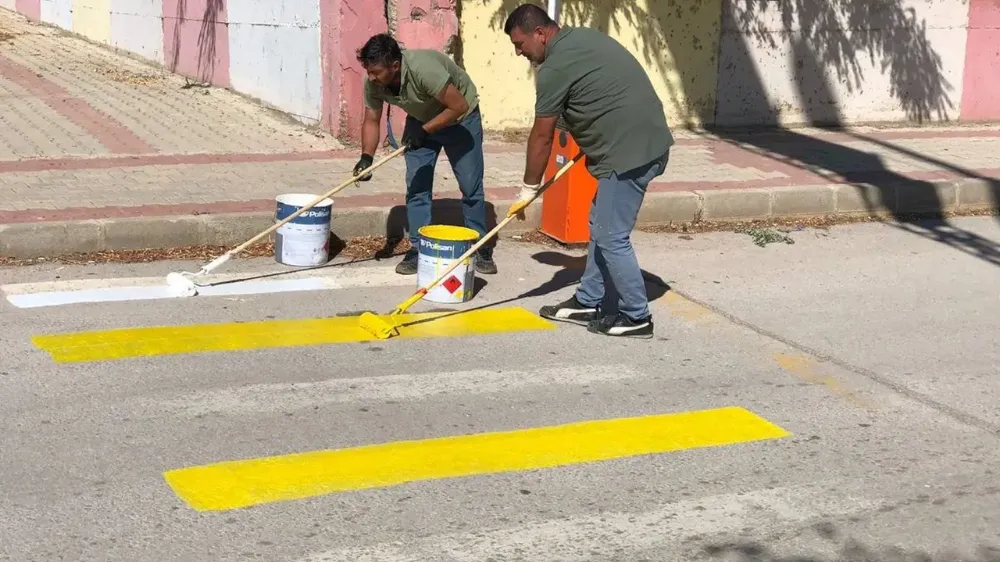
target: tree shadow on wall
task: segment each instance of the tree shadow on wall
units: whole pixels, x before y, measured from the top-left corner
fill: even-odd
[[[881,75],[888,80],[889,92],[899,103],[911,121],[922,122],[931,119],[949,119],[948,110],[954,107],[948,93],[954,88],[945,78],[941,57],[933,48],[928,37],[926,21],[918,19],[914,9],[903,5],[900,0],[723,0],[722,33],[725,41],[743,41],[732,50],[745,55],[750,46],[747,39],[755,41],[759,49],[775,49],[791,44],[801,104],[806,108],[808,123],[838,125],[840,120],[836,110],[836,100],[824,97],[827,87],[814,95],[809,85],[826,86],[828,74],[853,95],[864,88],[866,81]],[[726,76],[745,77],[752,87],[756,81],[750,74],[755,67],[738,67],[739,58],[720,68],[720,91]],[[866,67],[872,67],[873,75],[865,76]]]
[[[926,22],[899,0],[653,0],[648,10],[635,0],[564,0],[559,19],[565,25],[583,25],[618,34],[626,24],[634,30],[635,42],[627,46],[664,78],[669,103],[673,106],[672,126],[712,123],[705,128],[739,148],[853,186],[864,207],[859,211],[889,212],[902,228],[1000,265],[1000,251],[994,241],[937,220],[906,222],[915,215],[941,216],[945,207],[940,186],[890,170],[882,155],[940,166],[936,159],[888,145],[869,152],[786,129],[754,135],[753,128],[778,126],[781,122],[843,128],[840,104],[830,83],[840,83],[849,94],[886,87],[911,122],[950,118],[952,86],[946,78],[942,58],[931,45]],[[791,99],[771,101],[782,85],[770,86],[758,69],[761,61],[790,53],[790,69],[777,74],[780,80],[792,83]],[[489,25],[500,30],[511,11],[523,1],[502,0]],[[994,207],[1000,206],[1000,183],[989,178]],[[801,107],[801,115],[782,119],[792,104]],[[983,179],[971,171],[961,170],[960,175]]]
[[[174,48],[170,56],[169,70],[176,73],[179,65],[183,39],[183,29],[187,21],[201,21],[197,41],[198,50],[197,69],[197,79],[205,83],[211,83],[214,76],[217,52],[217,30],[216,26],[224,9],[224,0],[204,0],[204,9],[199,19],[189,18],[188,13],[188,0],[177,0],[174,26],[172,35]]]
[[[952,104],[946,92],[952,89],[943,76],[941,57],[930,47],[925,24],[899,0],[651,0],[648,10],[636,0],[563,0],[559,17],[561,24],[591,27],[618,36],[626,26],[635,38],[625,44],[662,78],[672,115],[688,128],[717,121],[717,92],[724,92],[728,98],[741,98],[758,107],[734,109],[735,115],[726,115],[726,103],[721,108],[723,120],[747,117],[751,124],[774,124],[778,109],[770,110],[767,95],[752,100],[740,95],[766,91],[753,74],[755,65],[738,67],[739,49],[748,47],[744,37],[751,37],[761,48],[774,49],[795,39],[818,49],[819,62],[832,70],[851,92],[866,82],[864,59],[874,66],[872,74],[888,76],[891,94],[902,104],[910,118],[920,121],[933,117],[945,118]],[[511,11],[524,2],[516,0],[502,0],[489,25],[499,31]],[[828,105],[830,101],[806,95],[799,102],[810,107]],[[738,56],[719,59],[719,54],[735,51]]]
[[[955,192],[950,182],[937,183],[912,177],[922,162],[944,168],[969,178],[984,178],[978,174],[893,144],[848,131],[847,136],[874,145],[870,151],[787,129],[775,132],[716,128],[712,131],[721,139],[742,149],[786,166],[807,171],[827,179],[829,183],[850,185],[860,208],[847,208],[850,193],[838,195],[837,204],[840,210],[863,212],[873,215],[889,214],[895,221],[891,226],[944,244],[1000,267],[1000,243],[949,223],[945,219],[946,206],[954,203]],[[836,97],[829,84],[831,80],[814,44],[795,37],[791,45],[796,61],[792,79],[802,99],[819,100],[823,103],[805,104],[805,116],[808,124],[843,126]],[[899,85],[901,90],[927,95],[926,99],[911,98],[908,111],[925,112],[941,107],[944,101],[935,97],[944,87],[928,83],[925,77],[934,75],[934,68],[922,74],[919,68],[908,68],[897,73],[897,79],[913,78],[914,86]],[[734,64],[744,68],[744,88],[750,99],[766,99],[762,81],[751,58],[749,48],[734,49]],[[892,169],[887,164],[891,159],[911,168],[909,175]],[[992,186],[994,208],[1000,204],[1000,186],[995,181]],[[908,45],[898,45],[899,50],[904,51]]]

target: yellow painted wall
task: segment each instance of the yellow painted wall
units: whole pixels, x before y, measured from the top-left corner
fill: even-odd
[[[73,0],[73,11],[72,15],[73,31],[93,40],[110,44],[111,33],[110,0]]]
[[[561,25],[593,27],[608,33],[634,54],[646,70],[663,103],[668,122],[672,127],[695,126],[711,123],[715,103],[718,49],[720,30],[721,0],[564,0],[559,18]],[[533,119],[534,79],[527,60],[516,56],[508,37],[503,32],[503,24],[510,11],[522,2],[514,0],[462,0],[460,20],[464,65],[479,89],[485,127],[494,131],[530,127]]]

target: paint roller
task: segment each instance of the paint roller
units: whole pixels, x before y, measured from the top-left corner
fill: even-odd
[[[198,285],[193,281],[196,277],[208,274],[228,261],[234,256],[256,242],[338,192],[349,185],[355,184],[363,177],[405,151],[408,147],[402,146],[371,166],[322,195],[318,196],[312,201],[287,217],[242,244],[213,260],[196,272],[171,272],[166,277],[166,282],[171,295],[179,297],[190,297],[198,294]]]

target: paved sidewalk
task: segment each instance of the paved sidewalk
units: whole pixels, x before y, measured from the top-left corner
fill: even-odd
[[[187,86],[184,79],[0,9],[0,28],[14,37],[0,45],[0,247],[0,255],[25,257],[68,252],[184,245],[240,243],[271,223],[276,195],[291,192],[323,193],[350,176],[358,151],[225,90]],[[725,136],[680,132],[668,170],[653,186],[642,215],[643,222],[749,219],[788,215],[821,215],[878,211],[957,210],[998,206],[1000,195],[1000,126],[966,126],[945,128],[858,128],[836,133],[809,129]],[[401,157],[377,170],[373,180],[337,195],[333,228],[339,236],[399,234],[403,227],[404,166]],[[490,142],[487,147],[487,198],[501,215],[516,193],[523,169],[524,146]],[[454,201],[460,195],[444,156],[437,172],[437,199]],[[512,230],[536,227],[540,206],[535,205],[524,223],[512,224]],[[439,204],[446,214],[456,209],[445,201]]]

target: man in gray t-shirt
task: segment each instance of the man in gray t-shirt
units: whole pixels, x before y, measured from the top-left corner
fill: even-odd
[[[508,216],[520,212],[538,191],[550,153],[557,120],[561,117],[585,156],[589,172],[598,180],[598,188],[590,213],[590,244],[586,268],[575,295],[564,302],[540,309],[542,317],[586,324],[590,332],[619,336],[653,337],[653,324],[643,279],[630,239],[649,182],[664,172],[674,140],[664,116],[663,107],[647,75],[633,55],[608,35],[589,28],[560,27],[537,5],[525,4],[512,11],[504,26],[518,54],[537,66],[535,119],[528,142],[526,166],[519,200],[508,210]],[[619,293],[618,314],[603,314],[598,311],[608,283]]]

